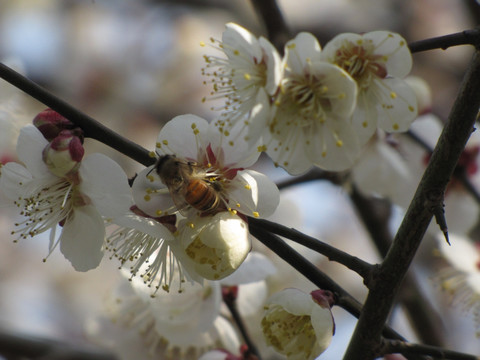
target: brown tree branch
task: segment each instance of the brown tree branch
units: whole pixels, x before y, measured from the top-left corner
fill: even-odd
[[[477,51],[465,76],[458,95],[449,117],[449,120],[444,128],[414,197],[406,213],[404,219],[384,260],[378,269],[373,285],[370,290],[361,315],[344,358],[345,360],[373,359],[380,354],[381,344],[381,332],[404,277],[415,254],[432,217],[432,208],[442,203],[445,189],[453,173],[458,160],[472,131],[480,105],[480,55]]]
[[[407,343],[402,341],[394,340],[386,340],[384,346],[383,350],[384,350],[383,354],[391,354],[398,353],[404,355],[409,355],[413,354],[418,355],[423,355],[430,356],[444,360],[479,360],[480,358],[476,356],[472,355],[449,350],[437,347],[420,344]]]
[[[297,230],[263,219],[249,218],[249,228],[254,229],[258,227],[289,239],[295,242],[311,249],[325,256],[331,261],[337,262],[345,266],[358,274],[363,278],[365,282],[369,280],[373,266],[370,264],[358,258],[336,248],[317,239],[304,234]]]

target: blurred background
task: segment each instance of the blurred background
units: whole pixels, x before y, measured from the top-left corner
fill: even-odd
[[[194,113],[209,120],[215,117],[210,102],[202,103],[201,99],[210,92],[201,75],[204,53],[215,54],[216,49],[201,47],[199,43],[213,37],[220,40],[226,22],[236,22],[257,35],[266,35],[263,23],[249,0],[130,1],[126,0],[1,0],[0,5],[0,60],[15,67],[26,76],[102,123],[148,149],[154,149],[156,137],[163,124],[176,115]],[[41,260],[47,255],[48,235],[13,244],[11,234],[15,213],[3,204],[0,210],[0,328],[5,332],[34,335],[85,346],[93,342],[85,336],[84,320],[101,313],[104,300],[120,280],[117,262],[105,258],[98,270],[77,274],[57,249],[44,264]],[[365,32],[382,29],[400,32],[409,42],[474,28],[480,21],[480,9],[475,1],[427,0],[337,0],[278,0],[279,5],[292,32],[307,31],[314,33],[323,44],[340,32]],[[378,261],[378,257],[352,207],[346,191],[324,180],[287,188],[282,194],[282,207],[276,220],[288,226],[295,226],[310,235],[317,237],[370,262]],[[437,50],[414,55],[413,73],[425,79],[432,89],[432,110],[442,120],[446,119],[472,52],[469,47],[463,46],[445,50]],[[0,159],[15,159],[15,133],[46,107],[12,88],[0,79]],[[440,313],[446,308],[451,314],[443,318],[445,338],[452,349],[480,354],[479,340],[475,336],[475,326],[447,303],[433,287],[428,274],[421,278],[427,295]],[[340,266],[316,257],[317,264],[361,301],[366,293],[359,277]],[[331,347],[321,359],[339,359],[355,323],[352,316],[336,308],[337,332]],[[141,165],[98,142],[90,141],[86,147],[88,152],[104,152],[120,163],[130,177],[142,169]],[[282,169],[274,169],[266,157],[257,166],[278,182],[289,177]],[[400,332],[410,338],[414,336],[401,314],[395,317]],[[393,231],[401,218],[401,210],[395,210],[392,225]],[[310,284],[299,280],[307,290]],[[290,209],[295,209],[296,216],[292,218]]]

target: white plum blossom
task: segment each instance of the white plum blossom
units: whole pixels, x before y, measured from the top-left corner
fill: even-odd
[[[403,79],[410,72],[412,64],[412,58],[406,42],[400,35],[387,31],[373,31],[361,35],[352,33],[344,33],[335,37],[325,45],[321,55],[322,59],[337,65],[347,71],[355,80],[358,86],[358,92],[357,107],[354,112],[351,120],[352,124],[357,130],[361,142],[365,143],[374,133],[377,127],[387,132],[405,132],[417,115],[417,104],[415,94],[411,88]]]
[[[222,42],[211,39],[212,45],[216,45],[227,57],[205,56],[206,68],[201,71],[212,80],[207,83],[213,85],[211,96],[225,99],[225,105],[219,108],[222,112],[220,123],[224,125],[232,125],[235,121],[246,118],[257,102],[258,91],[263,91],[270,96],[274,95],[278,88],[282,74],[281,58],[273,45],[263,37],[258,38],[244,28],[234,23],[227,23],[222,36]]]
[[[77,172],[64,177],[53,174],[44,161],[42,153],[49,143],[35,126],[26,126],[21,130],[17,145],[18,158],[24,165],[11,162],[1,168],[0,191],[18,207],[24,220],[16,224],[17,230],[12,232],[18,241],[51,230],[50,236],[49,253],[59,244],[62,253],[78,271],[86,271],[97,267],[103,256],[103,245],[105,234],[104,217],[111,218],[118,216],[127,210],[131,204],[131,193],[126,175],[118,164],[102,154],[93,154],[82,160]],[[61,235],[57,236],[56,230],[59,223],[61,227]]]
[[[356,187],[363,193],[367,195],[374,195],[384,197],[397,203],[406,204],[411,200],[412,192],[416,186],[416,180],[412,173],[412,171],[402,153],[398,140],[380,130],[375,134],[369,141],[364,148],[362,155],[352,168],[351,172],[352,180]]]
[[[129,282],[123,281],[108,303],[106,309],[107,319],[102,318],[92,319],[87,325],[87,333],[90,338],[101,345],[109,347],[123,360],[131,360],[140,358],[173,359],[197,360],[201,354],[209,350],[217,348],[223,348],[234,352],[240,345],[238,338],[231,324],[220,315],[221,291],[218,282],[206,282],[202,285],[188,283],[184,285],[185,291],[178,293],[159,292],[157,296],[152,297],[139,278],[134,278]],[[117,329],[117,338],[109,339],[110,330],[106,335],[103,330],[112,326],[106,320],[112,321]],[[140,353],[132,353],[131,347],[142,349]]]
[[[440,255],[448,262],[449,266],[440,270],[436,278],[440,283],[442,290],[446,291],[451,297],[454,304],[458,304],[465,310],[474,315],[477,324],[480,328],[480,243],[474,241],[468,238],[453,233],[449,233],[450,245],[448,244],[442,234],[437,235],[437,241]]]
[[[183,221],[179,226],[179,237],[183,248],[187,256],[191,259],[195,272],[205,278],[211,280],[220,280],[233,273],[243,262],[250,251],[251,247],[247,223],[237,215],[224,211],[211,216],[197,217],[193,220]]]
[[[340,67],[321,60],[321,50],[318,41],[312,34],[303,32],[299,34],[285,45],[284,74],[280,86],[280,90],[274,101],[273,109],[268,117],[259,118],[264,122],[256,126],[263,128],[263,141],[266,153],[272,158],[276,165],[284,168],[293,175],[303,173],[314,165],[327,170],[337,171],[344,170],[351,166],[358,155],[360,146],[357,136],[357,130],[348,120],[356,106],[357,88],[355,81]]]
[[[335,327],[333,317],[330,308],[333,302],[333,295],[327,291],[317,290],[309,294],[296,289],[287,289],[275,294],[268,300],[262,322],[263,332],[267,342],[271,346],[277,351],[285,355],[288,360],[313,360],[326,350],[330,343],[334,333]]]
[[[219,198],[218,211],[228,210],[233,214],[240,213],[248,216],[259,217],[267,217],[275,211],[279,201],[279,192],[275,184],[266,176],[256,171],[245,169],[255,163],[261,153],[233,133],[226,133],[220,130],[213,124],[208,124],[206,120],[194,115],[182,115],[174,118],[163,127],[158,137],[156,152],[158,156],[173,155],[178,161],[189,165],[199,178],[209,186]],[[136,178],[133,185],[133,193],[136,205],[147,214],[153,217],[157,217],[180,212],[188,218],[207,213],[191,205],[185,198],[185,193],[173,194],[161,181],[154,165],[139,174]],[[185,209],[179,209],[179,202],[184,202]],[[182,179],[187,184],[189,179]]]

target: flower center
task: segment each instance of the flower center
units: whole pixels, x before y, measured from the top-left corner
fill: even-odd
[[[385,66],[381,61],[382,56],[373,54],[374,46],[371,41],[366,41],[366,42],[359,40],[356,44],[348,40],[336,51],[336,64],[349,73],[357,82],[358,86],[362,89],[367,88],[376,77],[385,78],[387,74]]]
[[[278,305],[272,305],[268,310],[267,314],[262,320],[262,328],[268,343],[275,347],[279,351],[288,356],[295,353],[304,353],[308,359],[314,347],[316,336],[312,325],[310,316],[306,315],[299,316],[291,314]]]
[[[28,237],[32,237],[47,230],[55,228],[57,224],[61,224],[66,220],[74,205],[72,199],[74,197],[74,185],[64,179],[58,179],[49,185],[42,184],[42,187],[30,193],[29,197],[22,197],[14,202],[16,206],[22,209],[20,214],[27,218],[23,221],[14,225],[19,228],[11,233],[18,234],[18,238],[14,242]]]
[[[299,114],[304,121],[298,124],[300,126],[307,126],[311,124],[311,121],[316,119],[321,122],[325,122],[326,114],[332,108],[328,86],[324,84],[322,77],[307,73],[302,76],[293,76],[283,79],[281,86],[281,99],[276,103],[285,111],[294,114]]]

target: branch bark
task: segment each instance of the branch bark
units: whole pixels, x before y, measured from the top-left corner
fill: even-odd
[[[373,359],[381,353],[381,332],[404,277],[415,254],[432,217],[432,209],[443,203],[443,194],[468,139],[473,130],[480,103],[480,54],[476,51],[465,77],[447,123],[440,137],[423,177],[390,249],[375,276],[376,283],[371,288],[344,359],[348,360]]]

